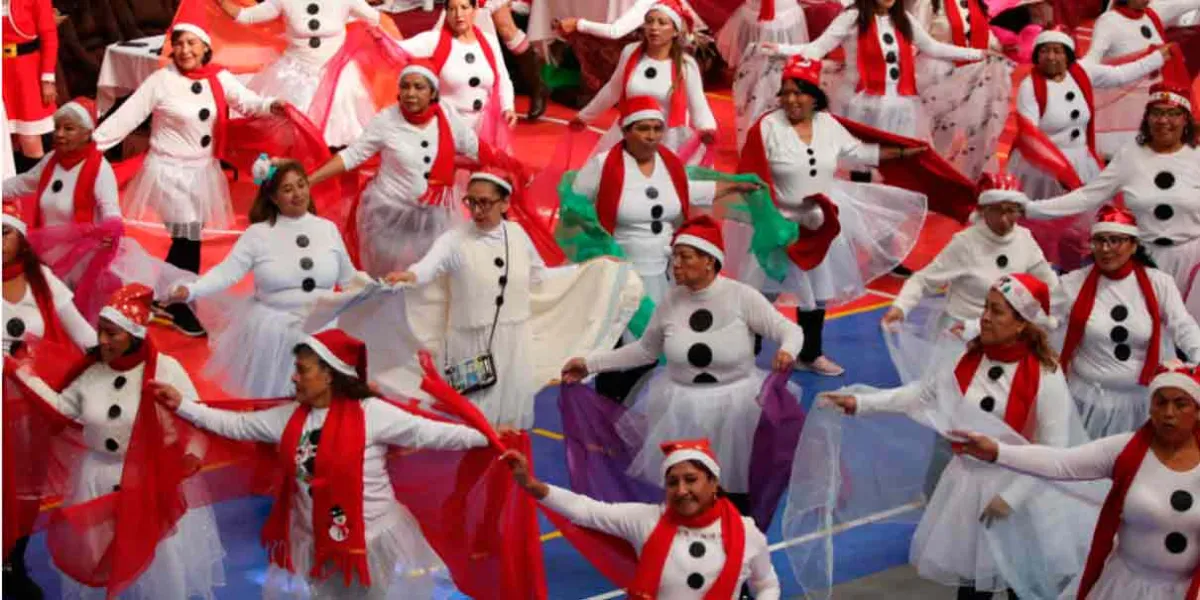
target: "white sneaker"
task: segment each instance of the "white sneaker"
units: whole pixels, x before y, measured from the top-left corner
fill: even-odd
[[[812,372],[822,376],[834,377],[843,375],[846,370],[842,367],[823,355],[809,363],[798,361],[796,363],[796,370]]]

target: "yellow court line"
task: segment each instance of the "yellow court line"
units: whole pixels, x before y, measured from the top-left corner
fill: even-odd
[[[533,434],[534,433],[553,440],[560,441],[564,440],[564,435],[559,433],[540,428],[536,428],[532,429]]]
[[[877,303],[843,311],[827,316],[827,321],[872,311],[887,307],[892,305],[893,301],[888,298]]]
[[[562,537],[563,535],[559,530],[555,530],[548,533],[544,534],[540,536],[540,541],[544,543],[545,542]]]
[[[706,95],[712,98],[723,100],[731,101],[734,99],[729,95],[711,92],[706,92]]]

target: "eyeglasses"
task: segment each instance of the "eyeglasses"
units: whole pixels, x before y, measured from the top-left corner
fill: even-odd
[[[1164,119],[1181,118],[1186,117],[1187,111],[1181,108],[1173,107],[1153,107],[1148,110],[1147,115],[1147,119]]]
[[[1090,246],[1095,249],[1108,248],[1115,248],[1129,242],[1133,242],[1133,238],[1128,236],[1097,236],[1090,239]]]
[[[481,210],[485,211],[489,209],[493,206],[503,201],[502,199],[484,198],[475,198],[470,196],[462,197],[462,203],[470,210]]]

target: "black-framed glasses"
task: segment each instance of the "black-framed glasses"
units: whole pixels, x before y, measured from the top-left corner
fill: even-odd
[[[1090,241],[1091,247],[1095,249],[1106,248],[1114,248],[1119,247],[1124,244],[1133,242],[1134,238],[1122,235],[1101,235],[1092,237]]]
[[[504,199],[466,196],[462,198],[462,203],[470,210],[487,210],[503,201]]]

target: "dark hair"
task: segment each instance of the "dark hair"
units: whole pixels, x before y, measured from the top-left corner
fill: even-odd
[[[891,19],[895,28],[902,36],[911,41],[912,39],[913,28],[903,5],[903,0],[897,0],[888,10],[888,14]],[[874,18],[874,10],[878,0],[855,0],[855,7],[858,11],[857,23],[859,34],[866,33],[870,28]]]
[[[131,343],[128,349],[122,354],[125,356],[131,355],[139,352],[144,342],[142,338],[130,334]],[[90,357],[99,360],[100,356],[100,349],[98,345],[88,348],[86,354]]]
[[[1027,26],[1033,23],[1032,11],[1029,5],[1023,5],[1002,12],[992,17],[989,21],[990,25],[1002,28],[1015,33],[1019,33]]]
[[[1031,349],[1041,365],[1053,372],[1058,371],[1059,361],[1059,356],[1050,343],[1048,334],[1034,323],[1028,321],[1018,312],[1009,305],[1017,320],[1027,324],[1018,337],[1018,341],[1023,342]],[[967,347],[968,351],[982,350],[983,346],[981,338],[977,336],[968,343]]]
[[[316,358],[321,367],[330,373],[332,379],[331,384],[332,391],[335,396],[355,400],[359,400],[376,396],[364,380],[357,377],[346,375],[335,369],[323,359],[307,344],[301,343],[294,347],[293,354],[299,357],[311,357]]]
[[[1041,49],[1048,44],[1057,44],[1062,45],[1067,58],[1067,64],[1069,66],[1075,63],[1077,59],[1075,51],[1059,42],[1043,42],[1043,43],[1035,45],[1032,56],[1032,61],[1036,67],[1038,62]]]
[[[783,81],[780,88],[780,93],[782,93],[782,84],[790,81],[796,84],[800,93],[810,96],[814,99],[814,112],[824,111],[828,109],[829,104],[827,96],[821,88],[811,83],[797,78]]]
[[[1131,259],[1148,268],[1158,268],[1157,264],[1150,256],[1144,245],[1137,241],[1137,248]]]
[[[26,280],[30,288],[35,288],[48,289],[46,280],[42,268],[42,263],[36,252],[26,237],[14,228],[19,237],[19,245],[15,259],[21,263]]]
[[[1195,118],[1192,113],[1184,110],[1187,121],[1184,126],[1181,139],[1184,144],[1194,148],[1197,146],[1198,138],[1197,124]],[[1149,124],[1149,113],[1150,105],[1148,104],[1143,115],[1136,138],[1136,143],[1140,146],[1146,146],[1152,140]]]
[[[251,224],[267,221],[273,226],[280,212],[278,207],[274,200],[285,174],[296,172],[307,182],[307,174],[304,168],[299,162],[292,160],[286,160],[277,165],[273,174],[260,187],[249,212],[249,220]],[[311,214],[317,214],[314,203],[310,197],[307,211]]]
[[[213,53],[211,46],[205,43],[206,49],[201,61],[202,66],[210,63],[212,59]],[[170,41],[173,45],[177,44],[180,37],[186,31],[178,30],[172,30]]]

